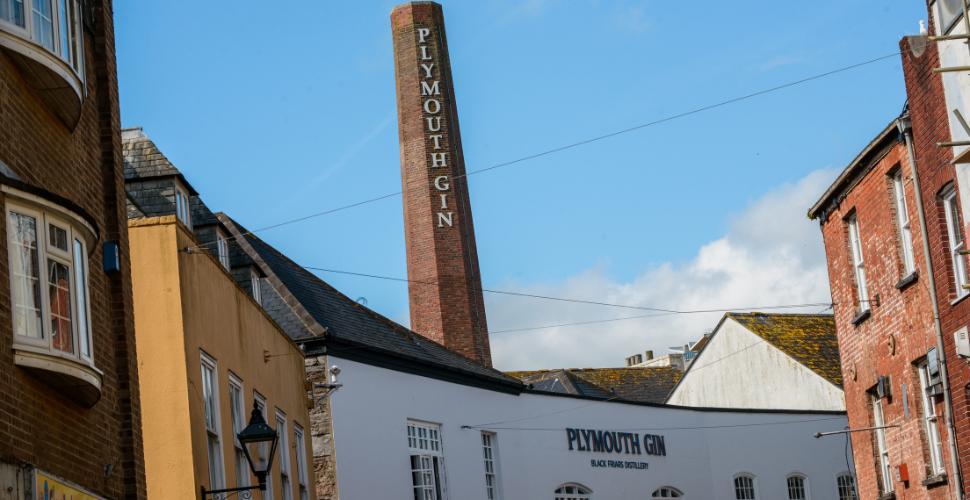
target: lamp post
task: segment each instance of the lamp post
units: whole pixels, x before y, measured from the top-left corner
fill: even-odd
[[[271,468],[278,442],[278,433],[267,424],[256,402],[254,402],[251,418],[247,427],[237,434],[237,438],[241,445],[252,472],[257,479],[258,486],[241,487],[217,490],[207,490],[205,486],[201,487],[203,500],[210,496],[214,500],[223,500],[228,497],[226,493],[241,492],[240,497],[246,499],[251,498],[250,491],[257,488],[262,491],[266,491],[266,478]],[[270,446],[264,462],[260,449],[265,446]],[[255,462],[253,450],[255,452]]]

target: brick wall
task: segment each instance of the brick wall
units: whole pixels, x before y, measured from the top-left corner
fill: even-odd
[[[467,356],[491,366],[486,319],[471,210],[468,194],[451,70],[441,6],[433,2],[411,2],[395,9],[391,15],[394,47],[399,129],[409,286],[411,329]]]
[[[821,222],[826,251],[843,372],[845,393],[850,427],[859,428],[874,426],[871,393],[880,376],[890,376],[893,396],[882,399],[885,423],[902,423],[901,429],[887,429],[886,435],[891,465],[907,464],[911,480],[906,483],[882,477],[875,432],[858,432],[851,435],[860,499],[880,498],[882,482],[889,479],[900,498],[941,499],[951,496],[945,482],[928,486],[920,483],[933,476],[924,470],[929,458],[925,428],[921,420],[922,397],[916,364],[925,359],[927,350],[935,345],[935,333],[926,276],[917,208],[906,147],[894,129],[889,129],[860,161],[826,210]],[[906,277],[902,254],[902,243],[892,177],[902,171],[918,276],[915,281],[903,282]],[[857,216],[870,303],[860,303],[849,241],[848,219]],[[857,318],[868,307],[872,314],[861,322]],[[938,414],[944,413],[941,401],[934,401]]]
[[[91,323],[95,366],[104,373],[102,399],[91,409],[84,408],[16,366],[13,361],[6,224],[0,224],[0,322],[0,460],[17,465],[24,461],[108,498],[145,499],[145,479],[133,317],[120,128],[112,4],[110,0],[94,0],[91,9],[93,29],[83,29],[87,92],[77,127],[71,132],[41,99],[6,54],[0,51],[0,160],[24,182],[70,200],[93,217],[101,239],[88,260]],[[103,272],[101,241],[119,243],[122,272],[109,276]],[[113,472],[105,481],[103,464],[117,464]]]
[[[949,163],[953,158],[952,148],[937,148],[935,143],[951,141],[951,135],[942,79],[930,70],[941,65],[936,43],[929,43],[923,52],[919,48],[928,42],[924,37],[907,37],[900,42],[900,48],[906,51],[902,56],[907,92],[913,117],[914,147],[922,185],[933,265],[937,283],[946,364],[948,369],[953,405],[953,423],[956,428],[957,447],[964,490],[970,482],[970,455],[967,451],[970,444],[970,426],[967,385],[970,381],[970,372],[966,361],[956,357],[953,334],[957,330],[970,324],[970,297],[957,301],[957,291],[943,204],[940,198],[941,192],[952,187],[955,180],[955,168]],[[927,8],[930,19],[929,25],[933,26],[933,9]]]

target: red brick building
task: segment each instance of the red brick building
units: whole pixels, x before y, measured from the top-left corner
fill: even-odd
[[[391,14],[395,59],[395,67],[409,287],[411,329],[487,366],[492,366],[477,251],[457,114],[457,110],[442,9],[438,3],[427,1],[415,1],[395,7]]]
[[[898,129],[905,116],[890,123],[847,167],[808,214],[820,221],[824,239],[839,343],[847,409],[851,429],[899,425],[895,427],[851,433],[860,499],[892,498],[895,492],[905,492],[904,498],[952,498],[951,485],[946,481],[948,449],[941,445],[948,437],[943,420],[943,402],[938,396],[927,396],[923,389],[937,387],[938,369],[934,360],[936,340],[918,207],[907,148]]]
[[[0,498],[20,500],[46,498],[142,499],[146,496],[132,302],[112,7],[110,0],[20,0],[0,3],[0,199],[5,219],[0,226],[0,422]]]

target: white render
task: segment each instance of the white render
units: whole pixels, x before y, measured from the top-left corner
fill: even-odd
[[[964,118],[970,123],[970,73],[964,71],[940,73],[944,89],[951,141],[970,141],[969,136],[952,110],[959,109]],[[966,40],[951,40],[937,43],[941,67],[970,66],[970,54],[967,49]],[[963,200],[970,199],[970,164],[964,163],[954,165],[956,173],[959,196]],[[931,4],[935,15],[931,35],[940,33],[940,21],[938,1]],[[966,30],[964,21],[960,19],[948,34],[965,34]],[[970,220],[970,204],[963,204],[961,214],[965,223]],[[955,156],[966,150],[968,146],[957,146],[952,148]],[[917,45],[913,52],[921,55],[917,39],[911,39],[911,44]]]
[[[495,433],[493,444],[500,500],[552,500],[554,489],[566,483],[580,483],[593,491],[593,500],[648,499],[659,487],[675,487],[684,493],[687,500],[734,500],[733,477],[743,472],[755,475],[759,499],[786,498],[786,477],[795,472],[806,476],[812,500],[837,499],[836,477],[848,471],[843,436],[813,438],[814,432],[839,430],[847,425],[846,415],[796,412],[710,411],[630,404],[531,393],[507,394],[385,369],[331,356],[327,362],[340,367],[343,386],[332,398],[333,441],[340,499],[413,499],[406,425],[409,419],[440,425],[447,493],[444,500],[486,499],[486,488],[480,429],[462,429],[467,425],[492,424],[483,429]],[[566,427],[657,434],[665,436],[666,456],[569,451]],[[647,470],[591,467],[591,459],[648,462]]]
[[[637,368],[660,367],[673,367],[682,370],[683,372],[684,368],[683,354],[678,354],[669,354],[648,360],[638,364],[632,365],[630,367]]]
[[[713,334],[701,354],[697,356],[667,400],[667,404],[697,407],[783,409],[846,411],[844,391],[775,347],[728,316]]]

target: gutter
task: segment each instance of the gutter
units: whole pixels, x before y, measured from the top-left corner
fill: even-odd
[[[937,340],[937,348],[939,355],[941,374],[945,404],[945,415],[947,423],[948,445],[952,470],[956,487],[956,499],[964,499],[962,475],[958,458],[955,439],[957,434],[953,417],[952,400],[948,375],[948,371],[944,346],[935,277],[933,272],[926,219],[917,170],[917,166],[913,148],[912,126],[908,109],[897,121],[898,130],[904,135],[913,182],[917,205],[927,274]]]

